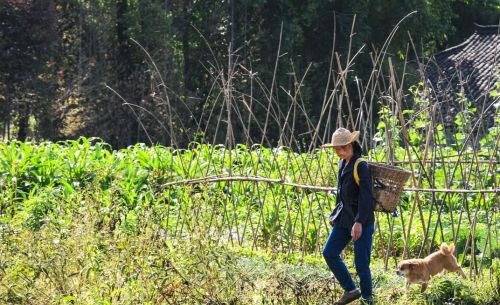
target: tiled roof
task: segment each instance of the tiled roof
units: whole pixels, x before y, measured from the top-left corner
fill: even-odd
[[[438,99],[445,104],[445,113],[452,118],[455,116],[458,111],[456,103],[456,93],[461,92],[476,106],[481,109],[484,104],[486,108],[491,104],[492,100],[489,93],[495,86],[496,82],[500,81],[500,43],[499,26],[484,26],[476,25],[475,32],[464,42],[458,45],[445,50],[435,55],[433,60],[430,60],[424,70],[429,83]],[[486,112],[491,115],[494,107],[490,107],[490,110]]]

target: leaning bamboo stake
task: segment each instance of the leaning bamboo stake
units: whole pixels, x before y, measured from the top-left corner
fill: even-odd
[[[494,216],[493,216],[495,212],[493,210],[493,215],[490,216],[492,217],[488,217],[488,210],[486,210],[486,214],[488,230],[488,233],[483,252],[484,253],[486,252],[488,244],[488,240],[489,241],[490,249],[490,255],[492,255],[492,240],[491,236],[492,224]],[[498,134],[495,143],[495,147],[494,152],[497,152],[500,144],[500,134]],[[488,170],[488,173],[494,173],[495,170],[496,172],[496,165],[490,164],[490,166]],[[484,255],[481,258],[479,269],[480,271],[482,270]],[[497,200],[497,194],[493,194],[494,200],[493,202],[497,202],[499,201],[495,201],[496,198]],[[495,178],[493,181],[493,185],[496,186],[497,182]],[[490,159],[492,162],[494,156],[491,156]],[[496,177],[493,174],[492,177]],[[481,182],[481,185],[483,185],[483,182]]]
[[[394,237],[394,218],[389,217],[389,216],[388,212],[386,215],[390,233],[387,250],[386,249],[384,260],[384,270],[387,271],[388,269],[388,263],[389,257],[392,252]]]
[[[314,144],[317,140],[319,136],[320,130],[321,125],[323,121],[323,118],[327,111],[328,108],[329,115],[333,107],[328,105],[333,104],[333,95],[328,94],[329,90],[330,82],[336,83],[334,82],[335,77],[333,73],[332,74],[334,62],[335,49],[336,37],[336,16],[334,11],[333,18],[333,34],[331,51],[329,67],[328,74],[323,100],[322,107],[318,121],[313,134],[311,143],[308,150],[311,151],[314,146]],[[325,131],[328,130],[329,121],[330,119],[330,115],[327,116],[327,121],[325,125]],[[333,91],[334,92],[336,85]]]
[[[399,119],[406,151],[408,156],[411,174],[412,180],[414,186],[418,186],[417,180],[414,173],[414,169],[410,149],[409,150],[410,143],[408,134],[404,120],[403,113],[401,105],[400,95],[399,92],[395,100],[390,97],[396,104]],[[421,209],[419,197],[417,191],[415,199],[415,203],[413,206],[409,221],[407,239],[405,240],[403,252],[403,258],[406,258],[408,254],[408,243],[409,241],[415,207],[418,206],[420,215],[422,222],[422,227],[425,235],[425,224],[423,221],[423,213]],[[389,58],[390,66],[391,66],[390,71],[393,71],[392,64]],[[395,82],[394,77],[391,77],[391,81]],[[396,88],[395,83],[393,88]]]
[[[428,111],[427,114],[431,119],[430,122],[430,126],[426,126],[427,133],[422,160],[419,160],[421,165],[419,169],[420,171],[419,176],[418,185],[421,185],[423,177],[422,172],[426,172],[427,170],[425,161],[426,162],[428,158],[429,148],[431,144],[431,140],[434,134],[434,114],[435,106],[431,108],[427,108]],[[432,199],[430,204],[429,217],[427,227],[424,228],[424,232],[425,231],[423,240],[419,255],[420,256],[422,251],[428,243],[428,237],[430,229],[430,224],[432,217],[432,212],[433,208],[436,203],[435,197],[435,193],[432,193]],[[431,188],[435,188],[434,180],[429,178],[429,184],[433,187]],[[435,161],[434,154],[433,156],[431,161]],[[425,218],[421,220],[425,223]],[[430,244],[432,245],[433,240]],[[434,148],[432,152],[434,153]]]
[[[275,64],[272,82],[271,83],[271,87],[269,95],[268,105],[264,127],[263,133],[262,134],[261,143],[263,143],[266,136],[269,120],[270,109],[274,92],[275,83],[277,70],[278,68],[278,64],[280,56],[282,39],[283,27],[283,22],[282,22],[280,31],[280,35],[278,47]]]
[[[483,252],[482,253],[486,252],[488,241],[490,241],[490,248],[491,246],[491,221],[488,216],[488,211],[486,208],[486,215],[488,230]],[[490,164],[486,172],[487,176],[495,177],[496,171],[496,165]],[[479,266],[475,257],[475,251],[474,254],[474,260],[477,269],[480,274],[482,269],[484,256],[483,254],[480,259]],[[498,151],[498,147],[500,143],[500,135],[497,135],[495,142],[495,147],[492,151],[492,153]],[[484,188],[485,185],[485,181],[479,178],[479,185]],[[482,194],[485,204],[486,202],[486,195]],[[490,156],[490,160],[493,160],[494,155]],[[477,164],[477,169],[479,172],[479,164]],[[496,187],[496,182],[494,179],[493,183]],[[475,157],[477,161],[477,153]],[[474,221],[477,221],[476,217]]]

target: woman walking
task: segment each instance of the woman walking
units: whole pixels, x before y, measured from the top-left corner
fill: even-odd
[[[366,161],[359,162],[356,170],[359,177],[359,186],[354,177],[354,166],[357,159],[361,157],[361,147],[358,141],[359,131],[352,132],[343,128],[339,128],[333,134],[331,142],[322,146],[333,148],[340,159],[339,165],[338,186],[335,208],[330,216],[330,223],[334,226],[324,247],[323,254],[328,266],[344,290],[344,294],[335,304],[340,305],[349,303],[361,297],[361,304],[373,304],[372,285],[370,262],[374,229],[374,203],[370,172]],[[360,290],[356,286],[345,264],[340,255],[351,239],[354,241],[354,259],[356,271],[359,277]]]

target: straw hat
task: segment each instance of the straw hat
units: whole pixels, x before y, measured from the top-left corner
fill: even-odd
[[[359,131],[355,131],[351,132],[348,130],[344,128],[339,128],[333,133],[331,143],[327,143],[321,146],[324,147],[330,147],[343,146],[358,140],[359,138],[360,133]]]

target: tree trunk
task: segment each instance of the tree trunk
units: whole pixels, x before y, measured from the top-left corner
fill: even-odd
[[[190,38],[189,33],[189,13],[188,8],[190,4],[190,0],[184,0],[183,5],[183,26],[182,32],[183,30],[182,37],[183,52],[184,62],[184,96],[188,96],[191,91],[190,83],[191,77],[190,57],[189,38]]]
[[[20,106],[18,127],[19,129],[17,139],[20,141],[24,141],[27,139],[29,130],[29,104],[26,102]]]
[[[121,102],[130,102],[134,103],[133,99],[136,87],[132,82],[134,72],[131,46],[128,31],[127,14],[129,9],[128,4],[128,0],[119,0],[117,3],[116,29],[117,33],[118,55],[118,60],[119,66],[117,70],[118,91],[125,101],[119,101],[116,105],[120,111],[112,116],[115,120],[119,120],[119,125],[114,129],[113,134],[118,140],[120,146],[135,144],[139,138],[137,131],[139,126],[137,117],[134,110],[129,107],[124,107]]]

